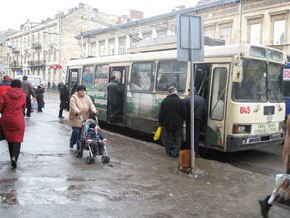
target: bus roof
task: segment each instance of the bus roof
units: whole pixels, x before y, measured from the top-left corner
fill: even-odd
[[[265,59],[266,58],[273,61],[280,62],[285,62],[283,53],[279,50],[273,48],[269,48],[264,46],[255,46],[247,44],[243,44],[239,45],[234,45],[216,46],[212,47],[208,46],[205,46],[205,50],[204,54],[205,58],[226,57],[234,57],[239,55],[246,57],[252,57]],[[166,50],[151,52],[145,52],[132,54],[128,54],[108,56],[87,58],[82,59],[70,60],[67,64],[68,67],[73,67],[94,64],[117,63],[138,61],[142,60],[143,61],[149,61],[156,60],[160,59],[167,60],[177,59],[177,50],[176,49],[172,50]],[[275,58],[267,56],[267,50],[275,54]]]

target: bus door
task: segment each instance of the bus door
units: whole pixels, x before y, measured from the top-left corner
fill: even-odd
[[[226,122],[225,121],[226,100],[227,88],[227,81],[229,70],[229,64],[213,64],[211,70],[211,81],[209,97],[208,104],[208,118],[206,132],[206,137],[205,141],[207,146],[214,147],[223,147],[225,140],[224,135]]]
[[[109,76],[110,81],[109,82],[108,86],[107,105],[107,120],[111,123],[117,123],[122,124],[124,121],[126,101],[126,81],[127,73],[129,68],[127,67],[110,67]]]
[[[77,85],[80,83],[80,75],[81,69],[79,68],[73,68],[75,69],[70,69],[68,70],[68,74],[67,81],[69,85],[68,91],[69,91],[70,96],[74,94],[76,90]]]
[[[208,106],[208,100],[209,84],[210,66],[211,65],[205,64],[197,64],[195,75],[194,86],[196,90],[196,92],[206,100]],[[203,119],[205,120],[202,120],[200,132],[200,141],[204,141],[205,139],[205,134],[207,119]]]

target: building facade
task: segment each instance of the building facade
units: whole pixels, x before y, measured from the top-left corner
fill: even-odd
[[[36,75],[41,76],[44,82],[53,81],[57,83],[64,81],[65,75],[65,66],[68,60],[80,57],[80,52],[78,44],[74,37],[76,35],[84,31],[106,27],[107,27],[107,24],[114,25],[118,22],[119,18],[115,15],[111,15],[100,12],[96,9],[94,9],[87,5],[80,3],[78,7],[70,9],[66,15],[62,12],[55,15],[54,19],[49,18],[39,23],[35,23],[28,20],[21,26],[21,30],[5,38],[5,43],[0,45],[0,53],[1,57],[0,61],[5,68],[5,73],[14,78],[21,75]],[[103,23],[89,22],[86,18],[92,18],[103,21]]]
[[[143,47],[146,41],[157,42],[164,42],[169,37],[176,35],[176,15],[181,14],[199,16],[203,17],[204,25],[204,35],[211,37],[221,38],[225,40],[225,44],[235,44],[244,43],[258,44],[277,48],[285,52],[290,62],[290,28],[288,28],[290,20],[290,0],[201,0],[195,7],[183,9],[152,17],[112,27],[99,30],[91,30],[75,37],[78,41],[79,47],[85,47],[83,56],[97,56],[116,55],[126,53],[131,49],[141,44]]]

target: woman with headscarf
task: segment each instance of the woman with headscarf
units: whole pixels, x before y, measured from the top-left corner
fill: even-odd
[[[24,114],[23,112],[26,106],[26,96],[24,92],[21,87],[21,81],[16,79],[11,82],[11,88],[6,90],[5,92],[0,95],[0,111],[2,114],[1,123],[2,127],[9,149],[11,164],[12,167],[15,168],[17,167],[17,162],[20,152],[21,142],[23,142],[25,126],[24,118]]]
[[[89,117],[90,113],[95,114],[97,115],[98,113],[90,97],[86,95],[86,87],[83,85],[78,85],[76,89],[76,93],[71,96],[70,101],[70,108],[69,112],[68,123],[72,128],[72,132],[70,140],[70,148],[73,148],[74,144],[77,144],[77,150],[81,150],[81,136],[82,120],[87,120]]]

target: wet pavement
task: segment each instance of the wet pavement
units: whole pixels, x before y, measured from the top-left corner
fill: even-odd
[[[43,113],[34,112],[31,118],[26,120],[26,129],[24,142],[22,146],[17,170],[11,169],[6,141],[0,141],[0,217],[106,217],[260,217],[257,199],[270,193],[273,189],[274,177],[261,174],[238,168],[226,163],[201,158],[197,159],[196,167],[206,173],[202,177],[192,177],[174,170],[178,164],[178,159],[167,157],[162,147],[155,144],[142,141],[106,131],[108,141],[107,148],[111,161],[107,164],[102,164],[100,156],[96,157],[95,163],[90,165],[86,164],[85,158],[88,154],[86,150],[82,159],[75,158],[74,149],[69,149],[68,143],[71,129],[64,121],[57,119],[59,102],[57,93],[45,93],[46,106]],[[289,217],[289,211],[273,206],[270,212],[270,217]]]

